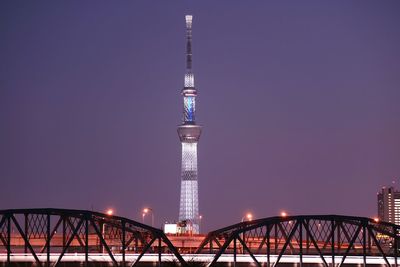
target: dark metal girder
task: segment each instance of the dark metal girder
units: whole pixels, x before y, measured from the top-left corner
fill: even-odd
[[[158,237],[153,237],[149,243],[145,246],[143,250],[139,255],[137,259],[135,260],[131,266],[132,267],[134,267],[140,260],[154,242],[157,238]]]
[[[288,238],[286,231],[280,222],[279,224],[277,224],[282,234],[286,241]],[[293,251],[294,249],[293,245],[290,243],[288,244],[291,250]]]
[[[283,247],[280,252],[276,261],[273,266],[276,266],[278,264],[286,249],[286,248],[290,242],[298,227],[300,222],[296,222],[295,226],[292,228],[291,232],[286,240],[286,241]]]
[[[309,228],[309,224],[302,222],[303,226],[312,242],[316,250],[318,251],[319,255],[323,262],[326,267],[328,267],[328,265],[323,255],[323,254],[320,249]]]
[[[12,220],[17,229],[21,236],[23,238],[25,243],[28,247],[36,262],[39,266],[43,266],[42,265],[40,261],[30,243],[28,239],[20,226],[18,222],[15,218],[14,215],[11,215],[10,217]],[[10,243],[10,240],[9,241]]]
[[[56,230],[57,230],[60,225],[62,221],[62,218],[60,217],[52,231],[50,236],[50,240],[52,239],[54,235]],[[47,241],[45,245],[44,245],[40,251],[40,253],[43,253],[46,248],[48,244]]]
[[[65,245],[62,251],[62,252],[57,260],[53,266],[54,267],[56,267],[61,260],[64,255],[69,247],[74,238],[74,237],[77,233],[78,229],[82,226],[84,220],[85,219],[81,218],[77,226],[73,231],[73,232]]]
[[[209,266],[213,266],[218,260],[220,256],[224,253],[226,249],[232,241],[234,239],[234,235],[231,235],[225,242],[224,244],[216,254],[214,257],[214,258],[210,264],[209,265]]]
[[[261,267],[261,265],[255,257],[253,253],[250,250],[245,243],[240,237],[240,236],[235,237],[237,238],[242,245],[243,247],[249,254],[258,267]]]
[[[362,228],[362,227],[361,223],[358,227],[358,228],[354,234],[348,246],[344,255],[343,255],[341,263],[340,262],[339,267],[343,264],[350,250],[354,244],[354,243]]]
[[[75,226],[73,224],[70,219],[70,217],[69,217],[65,219],[67,220],[66,221],[67,223],[71,229],[72,230],[74,230]],[[81,238],[80,237],[78,233],[76,236],[79,243],[83,248],[85,245]],[[79,232],[79,229],[78,230]]]
[[[391,266],[386,256],[386,255],[380,245],[377,239],[376,238],[376,237],[371,229],[371,228],[368,227],[368,231],[372,237],[373,240],[378,248],[378,249],[383,257],[388,267],[390,267]]]
[[[118,263],[114,257],[107,243],[104,239],[101,233],[97,227],[95,223],[92,218],[90,218],[90,222],[91,222],[94,229],[97,235],[97,236],[100,240],[100,241],[103,245],[113,262],[115,266],[118,266]]]

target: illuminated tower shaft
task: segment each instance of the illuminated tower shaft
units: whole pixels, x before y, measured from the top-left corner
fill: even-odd
[[[194,86],[194,76],[192,70],[192,49],[191,45],[192,37],[192,16],[190,15],[185,16],[186,22],[186,35],[187,39],[186,54],[186,71],[184,85],[182,92],[184,108],[183,113],[183,122],[178,128],[178,133],[182,146],[181,184],[179,219],[181,221],[187,221],[187,230],[199,233],[199,213],[198,190],[197,150],[197,146],[201,133],[201,126],[195,124],[195,105],[197,92]]]

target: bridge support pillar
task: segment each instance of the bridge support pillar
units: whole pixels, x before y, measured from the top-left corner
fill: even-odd
[[[88,267],[89,265],[88,257],[89,251],[89,221],[86,217],[85,226],[85,266]]]
[[[266,237],[267,241],[267,267],[270,267],[270,230],[271,232],[270,226],[271,225],[267,224],[267,234],[266,232],[267,238]]]
[[[303,230],[302,232],[303,228],[303,221],[300,222],[299,235],[299,251],[300,263],[300,267],[303,267]]]
[[[161,252],[162,247],[161,244],[161,237],[159,237],[158,240],[158,266],[161,267],[162,257],[161,259],[162,250]]]
[[[367,244],[367,240],[366,233],[367,229],[366,226],[367,222],[362,223],[364,224],[362,229],[363,233],[363,266],[366,267],[367,263],[366,260],[367,246],[366,242]]]
[[[7,217],[7,265],[10,265],[11,263],[11,219],[9,214]]]
[[[47,266],[49,267],[51,266],[50,261],[50,255],[51,237],[51,225],[50,214],[47,214],[47,227],[46,242],[47,250],[46,248],[47,260]],[[28,238],[29,238],[28,234],[27,237]]]
[[[122,223],[122,266],[125,267],[126,263],[125,253],[126,253],[126,224],[124,220]]]
[[[235,237],[233,240],[233,251],[234,249],[233,253],[234,261],[234,265],[232,266],[236,267],[236,261],[237,247],[236,242],[237,238]]]
[[[331,262],[332,260],[331,266],[334,267],[335,265],[335,222],[332,218],[331,223],[331,234],[330,232],[331,236]]]
[[[398,258],[397,260],[398,254],[398,242],[399,242],[397,229],[394,227],[393,226],[393,231],[394,237],[393,241],[394,245],[394,253],[395,267],[398,267]]]
[[[28,238],[29,236],[28,231],[29,225],[28,218],[28,214],[25,213],[24,215],[25,225],[25,234]],[[28,252],[28,247],[26,243],[25,242],[24,251],[26,255]]]

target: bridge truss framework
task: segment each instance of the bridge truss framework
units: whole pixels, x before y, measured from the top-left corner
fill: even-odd
[[[134,266],[141,260],[145,253],[157,253],[159,265],[163,253],[173,254],[180,263],[184,265],[185,261],[161,230],[125,218],[101,213],[82,210],[48,209],[22,209],[18,210],[6,210],[0,211],[0,248],[5,248],[7,255],[7,265],[11,265],[11,253],[30,253],[38,266],[59,266],[66,253],[84,253],[84,264],[88,266],[90,253],[100,253],[108,255],[111,262],[116,266]],[[135,253],[139,255],[134,262],[127,262],[126,255]],[[13,243],[12,238],[22,238],[24,244]],[[116,252],[123,254],[119,263],[115,256]],[[46,253],[45,262],[41,261],[38,255]],[[53,252],[59,255],[55,261],[50,260]],[[44,246],[38,241],[45,240]],[[118,251],[112,251],[115,247]]]
[[[377,255],[382,257],[387,266],[391,266],[388,257],[394,257],[395,266],[397,267],[398,248],[400,239],[400,226],[384,222],[377,222],[369,218],[333,215],[323,215],[319,216],[298,216],[266,218],[237,224],[211,232],[207,236],[198,248],[197,253],[216,253],[210,265],[214,265],[222,254],[231,253],[236,264],[237,253],[248,254],[257,266],[262,266],[255,255],[266,255],[267,261],[267,266],[271,266],[271,255],[278,255],[272,266],[279,264],[283,255],[298,255],[300,267],[304,265],[303,255],[318,255],[324,266],[329,267],[326,257],[330,256],[330,265],[335,266],[342,266],[348,256],[363,256],[363,265],[367,265],[367,256]],[[341,259],[338,263],[334,261],[339,255]]]
[[[266,218],[235,224],[209,233],[201,243],[196,252],[197,256],[210,257],[209,266],[216,266],[223,257],[230,256],[235,266],[239,257],[249,256],[256,266],[275,266],[281,264],[283,259],[291,255],[298,257],[298,263],[300,267],[306,264],[304,260],[311,256],[320,258],[320,263],[326,267],[331,266],[338,267],[346,263],[349,258],[354,256],[362,257],[364,266],[369,264],[369,257],[378,255],[382,260],[382,264],[398,266],[398,255],[400,236],[400,226],[384,222],[377,222],[369,218],[332,215],[322,215],[318,216],[295,216]],[[65,255],[73,253],[84,255],[83,262],[87,267],[93,258],[89,255],[98,254],[108,256],[107,261],[116,266],[134,266],[140,263],[145,254],[157,255],[158,266],[167,258],[172,258],[183,266],[188,264],[178,250],[161,230],[124,218],[91,211],[56,209],[18,209],[18,210],[0,210],[0,254],[7,254],[5,262],[9,266],[12,262],[12,256],[19,253],[33,257],[36,266],[62,266],[65,262]]]

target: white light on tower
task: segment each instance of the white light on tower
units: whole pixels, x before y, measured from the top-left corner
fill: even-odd
[[[190,15],[185,16],[186,26],[186,37],[187,41],[186,50],[186,71],[184,79],[184,87],[182,91],[183,101],[183,119],[182,123],[178,128],[178,134],[182,145],[181,180],[181,189],[179,215],[179,221],[185,222],[181,225],[185,225],[186,231],[190,231],[194,233],[199,233],[199,214],[198,191],[197,149],[197,144],[201,134],[201,127],[195,123],[195,112],[197,92],[194,85],[194,75],[192,71],[192,49],[191,45],[192,37],[192,16]]]

